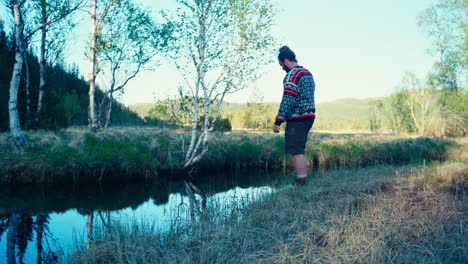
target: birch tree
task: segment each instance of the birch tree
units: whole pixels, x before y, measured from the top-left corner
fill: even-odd
[[[436,57],[437,61],[434,66],[436,80],[439,87],[453,89],[457,91],[462,91],[468,80],[468,55],[468,26],[467,22],[468,10],[468,2],[465,0],[440,0],[425,10],[418,16],[418,24],[433,41],[430,53]]]
[[[441,134],[445,136],[463,136],[467,134],[467,129],[468,120],[467,115],[468,111],[466,106],[468,75],[468,25],[467,21],[468,13],[468,1],[464,0],[438,0],[431,6],[422,12],[418,17],[418,24],[429,37],[432,41],[432,46],[429,51],[437,60],[429,77],[430,86],[441,90],[441,95],[439,99],[440,123]]]
[[[94,240],[93,234],[94,224],[94,210],[89,210],[89,213],[87,217],[87,221],[86,226],[87,230],[86,243],[86,249],[90,249]]]
[[[20,126],[17,104],[18,96],[18,90],[21,77],[21,73],[23,65],[24,54],[26,47],[27,40],[24,34],[24,24],[23,17],[25,13],[25,4],[26,0],[8,0],[4,2],[8,8],[9,7],[13,14],[15,27],[14,28],[15,59],[9,91],[9,101],[8,105],[9,111],[9,121],[10,131],[13,137],[14,142],[17,147],[23,146],[25,142],[25,138]]]
[[[30,74],[29,63],[26,51],[25,53],[23,53],[25,68],[25,76],[24,81],[25,79],[26,99],[26,107],[25,128],[29,130],[31,123],[31,108],[30,89]]]
[[[120,3],[118,8],[111,15],[106,17],[99,36],[100,66],[103,78],[109,87],[102,98],[99,108],[99,120],[102,120],[106,129],[109,126],[113,102],[115,93],[124,93],[125,86],[142,70],[150,70],[154,65],[155,56],[163,51],[168,46],[168,42],[171,37],[172,29],[171,24],[158,24],[153,20],[148,11],[141,8],[129,0],[125,0]],[[106,101],[108,100],[107,109],[103,108]]]
[[[45,214],[41,213],[36,216],[36,221],[35,219],[36,225],[36,243],[37,259],[37,263],[43,263],[43,257],[42,259],[43,249],[43,245],[42,240],[43,238],[49,222],[49,218],[48,214]]]
[[[180,7],[177,12],[178,27],[176,37],[178,45],[173,56],[177,67],[184,81],[183,85],[186,91],[193,99],[193,116],[190,137],[190,142],[185,152],[181,167],[187,168],[201,160],[207,152],[210,133],[219,115],[220,108],[226,95],[248,87],[261,75],[261,66],[268,63],[273,55],[273,47],[274,41],[270,32],[274,11],[273,7],[268,0],[178,0]]]
[[[46,63],[55,61],[58,55],[64,47],[65,40],[63,36],[66,31],[70,29],[64,22],[67,17],[74,12],[85,6],[85,0],[68,0],[64,1],[42,0],[33,0],[33,7],[36,12],[35,22],[36,21],[44,26],[40,28],[39,66],[39,90],[37,106],[37,110],[35,116],[35,124],[39,123],[40,116],[43,106],[43,99],[46,86]],[[50,58],[52,51],[56,53],[55,57]],[[52,33],[53,37],[48,39],[48,33]],[[47,22],[53,20],[56,22],[49,24]]]
[[[6,251],[7,255],[7,263],[10,264],[15,264],[16,262],[16,244],[18,232],[18,225],[21,219],[22,215],[19,211],[20,210],[14,210],[10,215],[8,220],[7,243],[7,247]]]
[[[383,115],[386,120],[390,130],[394,133],[399,135],[404,132],[410,132],[413,127],[409,111],[406,103],[407,99],[407,95],[405,92],[397,90],[397,91],[384,99]]]
[[[98,0],[91,0],[91,8],[90,12],[91,22],[90,47],[89,58],[90,67],[89,70],[89,107],[88,111],[89,115],[89,127],[92,132],[96,132],[98,129],[98,116],[96,112],[95,95],[96,85],[96,81],[98,70],[97,66],[98,60],[98,51],[97,46],[98,36],[100,33],[104,22],[107,16],[117,7],[121,0],[102,0],[98,2]],[[98,9],[98,3],[103,5]]]
[[[9,121],[10,131],[13,137],[14,142],[17,147],[23,146],[25,142],[25,138],[22,130],[21,129],[17,105],[18,97],[18,92],[25,54],[32,38],[39,30],[59,21],[72,12],[68,9],[62,9],[57,15],[39,23],[38,24],[31,22],[31,17],[34,11],[32,11],[31,1],[23,0],[4,0],[4,4],[10,9],[14,19],[14,32],[15,60],[13,68],[9,92]],[[28,23],[24,24],[26,20]]]
[[[419,79],[412,73],[405,73],[401,81],[400,85],[400,89],[406,93],[406,105],[409,110],[413,123],[417,131],[418,135],[426,135],[427,129],[433,118],[433,111],[435,107],[436,101],[436,93],[432,89],[423,87]]]

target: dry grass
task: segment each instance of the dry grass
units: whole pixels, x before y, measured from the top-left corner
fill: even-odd
[[[468,164],[456,163],[441,166],[421,167],[385,167],[362,170],[337,171],[327,175],[315,177],[308,187],[300,189],[285,187],[264,200],[253,204],[243,211],[241,218],[232,219],[231,224],[212,226],[188,236],[172,234],[162,237],[152,231],[151,224],[120,227],[113,229],[110,236],[101,236],[90,250],[80,250],[69,258],[72,263],[465,263],[468,258],[468,228],[467,201]]]

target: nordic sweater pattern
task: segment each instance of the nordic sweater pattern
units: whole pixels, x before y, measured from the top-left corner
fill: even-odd
[[[283,81],[284,92],[277,116],[275,120],[275,125],[281,125],[283,122],[297,119],[310,118],[315,117],[315,104],[314,100],[315,84],[312,74],[306,69],[301,66],[296,66],[288,72]]]

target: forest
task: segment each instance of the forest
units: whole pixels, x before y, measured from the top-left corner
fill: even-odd
[[[275,19],[282,14],[278,4],[269,0],[178,0],[170,3],[171,9],[148,8],[149,1],[119,0],[1,0],[0,11],[0,262],[17,263],[401,263],[467,263],[468,146],[468,63],[467,2],[460,0],[438,0],[425,6],[414,18],[418,28],[430,42],[428,53],[434,61],[424,76],[408,71],[395,80],[389,95],[362,99],[344,98],[316,104],[316,120],[303,150],[309,185],[297,185],[296,161],[285,153],[284,133],[275,134],[271,132],[280,102],[266,102],[263,95],[255,91],[241,103],[230,103],[226,98],[251,87],[264,74],[259,69],[275,64],[282,37],[274,33]],[[124,105],[122,98],[128,93],[129,85],[144,73],[157,71],[168,61],[178,72],[177,93],[147,104]],[[368,10],[352,10],[368,24],[375,23]],[[163,91],[170,76],[150,81]],[[83,50],[73,50],[83,44]]]

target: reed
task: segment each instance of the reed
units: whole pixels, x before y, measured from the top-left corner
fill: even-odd
[[[71,263],[391,263],[463,263],[468,257],[468,245],[466,208],[468,200],[468,176],[466,163],[447,163],[442,165],[397,167],[389,166],[364,169],[340,170],[314,178],[308,187],[297,189],[282,185],[272,194],[243,208],[238,214],[231,214],[228,221],[219,222],[199,228],[188,235],[174,232],[163,234],[155,232],[150,219],[146,222],[127,225],[117,224],[108,232],[98,232],[92,247],[87,250],[80,248],[68,258]],[[218,210],[218,219],[223,218],[223,210]]]

